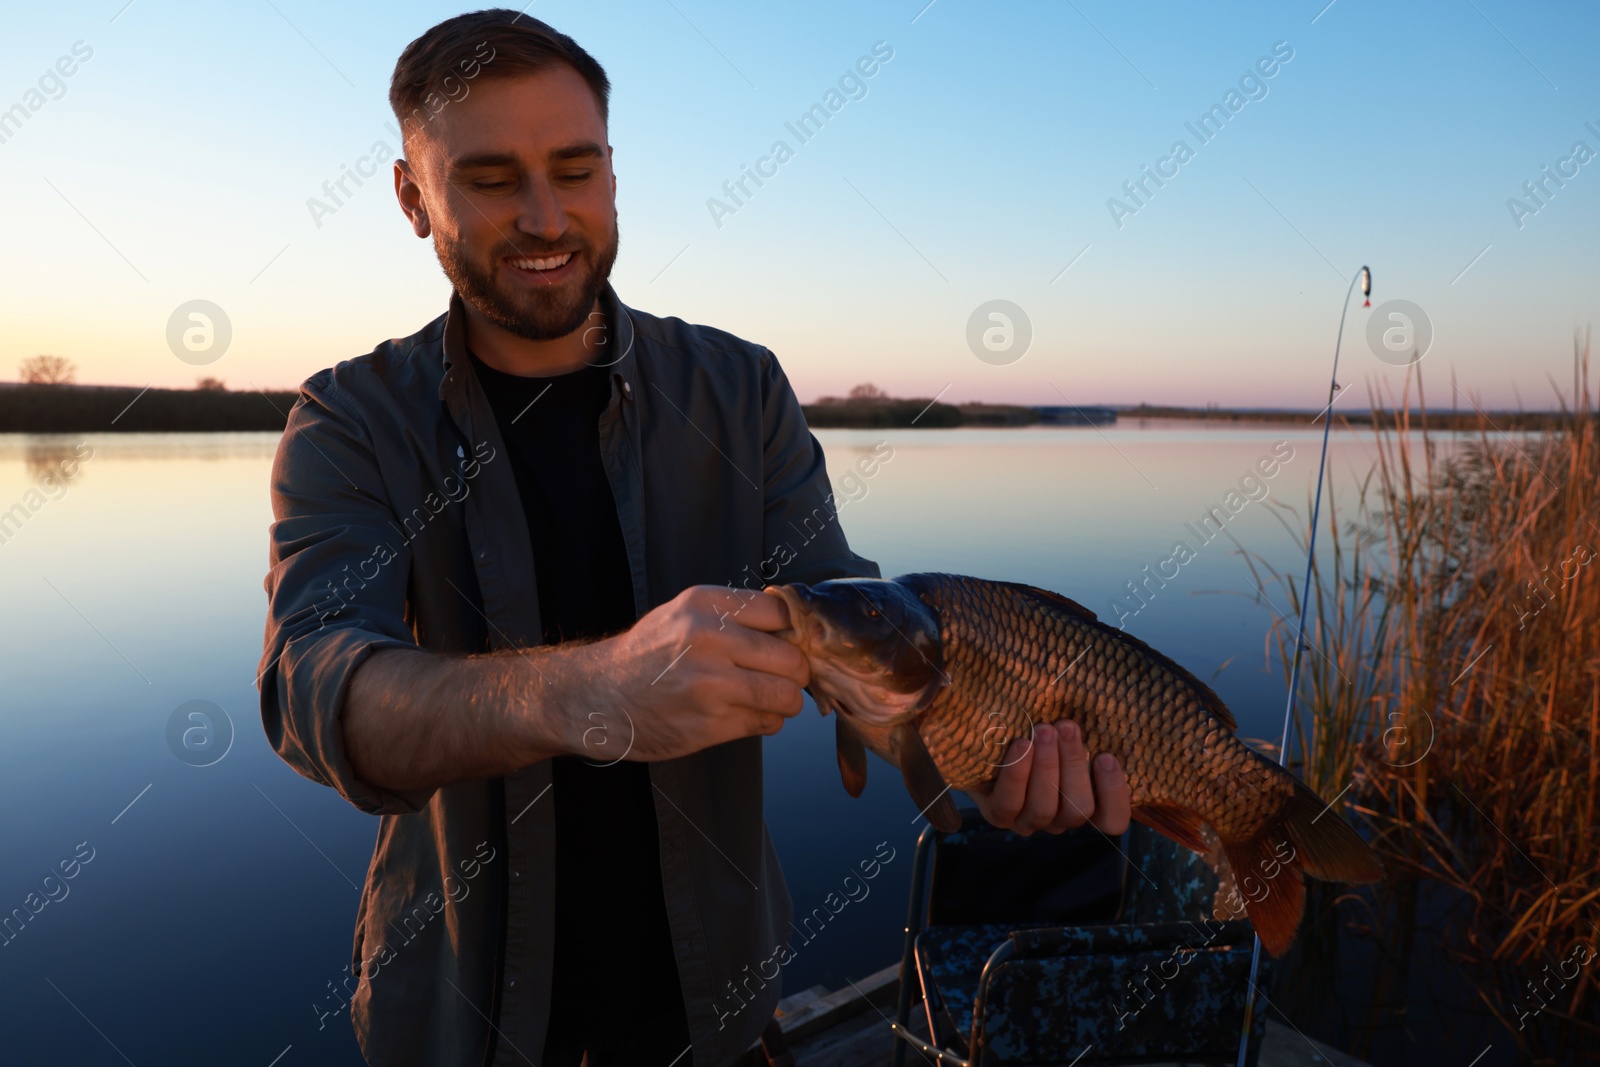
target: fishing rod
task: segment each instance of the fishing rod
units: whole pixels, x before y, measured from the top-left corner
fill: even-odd
[[[1370,306],[1371,272],[1365,264],[1352,279],[1343,303],[1335,348],[1328,403],[1323,410],[1324,429],[1307,551],[1306,568],[1288,687],[1282,739],[1278,754],[1278,765],[1286,767],[1295,709],[1302,652],[1308,648],[1304,635],[1314,568],[1314,554],[1320,514],[1320,506],[1332,418],[1331,411],[1340,390],[1337,373],[1342,337],[1351,296],[1358,281],[1362,286],[1365,306]],[[1262,945],[1260,937],[1255,935],[1253,945],[1244,1015],[1236,1067],[1245,1067],[1254,1015],[1256,983],[1258,978]]]

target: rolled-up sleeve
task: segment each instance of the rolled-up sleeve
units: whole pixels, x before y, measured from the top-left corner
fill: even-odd
[[[803,530],[806,540],[793,561],[782,567],[782,581],[811,583],[839,577],[881,577],[878,564],[853,552],[847,543],[828,478],[823,447],[809,429],[800,404],[775,355],[763,349],[762,403],[763,409],[766,544],[775,544],[790,540],[793,531]]]
[[[384,494],[382,471],[368,433],[352,407],[341,401],[330,371],[307,380],[289,416],[272,469],[271,495],[275,520],[270,531],[270,567],[265,583],[269,604],[259,682],[263,727],[276,752],[301,775],[332,788],[361,810],[375,814],[414,813],[427,803],[432,791],[389,792],[359,780],[351,767],[344,740],[342,712],[352,675],[370,654],[382,648],[417,648],[406,614],[406,594],[411,555]]]

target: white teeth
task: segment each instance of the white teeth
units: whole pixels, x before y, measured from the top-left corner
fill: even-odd
[[[572,258],[572,253],[566,253],[555,257],[534,259],[523,258],[510,260],[512,265],[522,270],[551,270],[565,265]]]

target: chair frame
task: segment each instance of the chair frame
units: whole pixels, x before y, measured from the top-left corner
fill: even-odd
[[[904,1067],[908,1045],[950,1067],[980,1067],[987,1058],[982,1047],[969,1050],[970,1060],[936,1044],[940,1035],[939,1005],[932,1004],[925,995],[923,1006],[927,1018],[929,1041],[910,1031],[912,987],[923,988],[922,975],[924,968],[918,949],[918,940],[925,928],[930,909],[930,870],[933,853],[941,834],[930,824],[919,834],[913,859],[912,880],[904,937],[896,1013],[890,1028],[897,1039],[892,1056],[892,1067]],[[1007,937],[990,954],[979,977],[973,1016],[975,1030],[983,1020],[992,978],[1002,966],[1018,958],[1018,949],[1014,937]],[[1249,1017],[1248,1011],[1241,1015],[1242,1025]]]

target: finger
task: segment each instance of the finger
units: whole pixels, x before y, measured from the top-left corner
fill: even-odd
[[[1008,748],[988,800],[989,821],[998,828],[1011,828],[1024,804],[1026,788],[1033,763],[1035,745],[1032,737],[1015,739]]]
[[[735,627],[730,627],[716,635],[731,662],[738,667],[784,677],[799,687],[810,683],[810,661],[794,644],[761,632]]]
[[[767,736],[776,735],[788,721],[783,715],[749,709],[756,734]]]
[[[726,680],[725,700],[729,704],[750,709],[759,713],[776,714],[786,718],[798,715],[804,708],[802,689],[790,679],[762,672],[735,668]]]
[[[787,606],[776,594],[766,595],[750,590],[731,590],[725,587],[706,586],[709,601],[725,627],[734,624],[757,631],[774,632],[787,629],[790,624]]]
[[[1063,737],[1062,750],[1061,790],[1065,809],[1064,828],[1069,829],[1078,827],[1091,820],[1095,810],[1095,795],[1091,779],[1088,754],[1083,744],[1081,731],[1076,723],[1068,721],[1060,724]]]
[[[1029,832],[1050,826],[1055,820],[1062,801],[1059,789],[1061,759],[1056,729],[1048,724],[1038,724],[1033,733],[1034,751],[1031,773],[1028,778],[1023,809],[1017,819],[1017,829]]]
[[[1070,754],[1069,745],[1069,734],[1075,732],[1072,723],[1056,723],[1056,759],[1061,766],[1056,793],[1056,815],[1044,829],[1046,833],[1063,833],[1078,826],[1082,820],[1064,791],[1067,763]]]
[[[1126,774],[1119,761],[1109,753],[1102,753],[1094,759],[1093,774],[1096,807],[1093,818],[1094,824],[1103,832],[1109,835],[1120,835],[1128,829],[1131,816],[1131,798]]]

